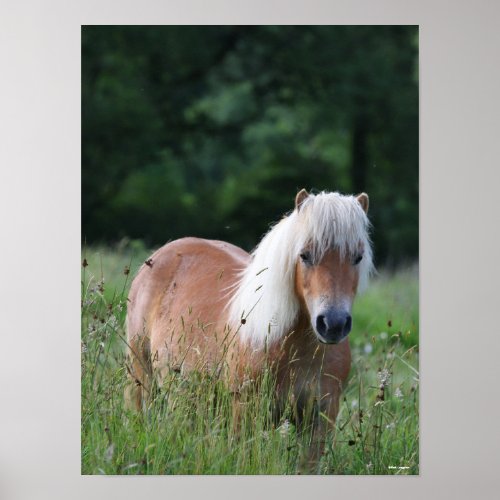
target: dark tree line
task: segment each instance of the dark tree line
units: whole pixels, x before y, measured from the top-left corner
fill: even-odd
[[[294,193],[301,187],[352,192],[369,192],[377,261],[394,263],[418,257],[418,28],[413,26],[303,26],[219,27],[181,26],[103,26],[82,28],[82,237],[88,242],[114,242],[125,236],[144,239],[150,246],[185,235],[224,239],[251,249],[273,221],[292,208]]]

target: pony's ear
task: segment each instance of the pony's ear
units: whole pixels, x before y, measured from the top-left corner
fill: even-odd
[[[295,208],[300,211],[300,207],[305,200],[309,195],[309,194],[305,189],[301,189],[297,194],[295,200]]]
[[[368,213],[369,203],[369,198],[367,194],[363,192],[356,197],[357,201],[359,202],[365,213]]]

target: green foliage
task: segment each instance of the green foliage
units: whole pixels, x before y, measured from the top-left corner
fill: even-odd
[[[310,430],[298,433],[286,412],[278,423],[271,418],[273,379],[269,376],[245,401],[240,432],[233,431],[232,396],[223,384],[207,374],[169,375],[144,413],[138,414],[124,409],[123,395],[126,382],[125,331],[126,298],[132,277],[149,253],[138,241],[124,241],[114,250],[104,247],[84,248],[85,266],[82,270],[82,421],[82,474],[296,474],[299,468],[302,450],[309,448]],[[409,269],[395,274],[382,273],[359,299],[354,314],[353,330],[350,335],[353,363],[334,433],[316,472],[323,474],[419,474],[418,410],[419,406],[418,301],[417,270]]]
[[[88,242],[115,241],[123,237],[140,238],[154,245],[186,235],[224,239],[251,249],[270,224],[292,208],[294,195],[301,187],[348,192],[369,192],[377,261],[395,263],[418,256],[418,83],[416,77],[418,30],[415,26],[270,26],[251,27],[151,26],[84,26],[82,32],[82,235]]]

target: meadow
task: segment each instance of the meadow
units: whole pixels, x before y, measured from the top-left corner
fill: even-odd
[[[299,433],[286,412],[278,423],[270,416],[272,381],[271,374],[246,403],[239,432],[233,432],[231,396],[221,382],[202,374],[194,374],[187,378],[175,373],[159,387],[147,409],[139,414],[124,408],[123,394],[127,382],[125,317],[127,294],[134,274],[151,252],[138,241],[125,241],[114,247],[85,247],[82,253],[81,409],[81,474],[297,474],[301,453],[309,444],[310,434],[307,428]],[[380,271],[372,280],[366,292],[358,297],[353,310],[353,329],[349,336],[352,350],[352,367],[334,431],[316,472],[322,474],[419,474],[419,378],[418,267],[412,265],[393,272]]]

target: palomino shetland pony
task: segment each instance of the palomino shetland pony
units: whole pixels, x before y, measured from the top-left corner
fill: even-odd
[[[132,284],[129,296],[127,320],[131,383],[126,397],[139,410],[151,390],[153,373],[160,384],[169,370],[184,372],[195,370],[211,370],[223,376],[236,394],[250,380],[257,380],[269,362],[276,368],[276,408],[291,394],[299,414],[313,397],[317,409],[328,418],[316,418],[315,438],[321,443],[329,422],[333,423],[338,412],[341,390],[350,370],[350,350],[347,336],[352,327],[351,308],[357,289],[365,283],[372,268],[372,255],[368,234],[368,197],[364,192],[356,197],[324,192],[314,195],[302,190],[296,196],[295,209],[272,228],[250,255],[241,249],[226,242],[185,238],[168,243],[152,255],[140,269]]]

